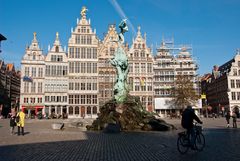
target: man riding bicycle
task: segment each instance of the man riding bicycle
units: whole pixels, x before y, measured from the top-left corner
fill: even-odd
[[[182,127],[186,129],[188,134],[190,137],[190,145],[193,150],[194,148],[194,144],[195,134],[196,136],[193,124],[193,120],[195,120],[199,123],[202,124],[202,122],[194,112],[195,111],[191,108],[193,107],[189,105],[183,112],[182,114],[182,118],[181,123]]]

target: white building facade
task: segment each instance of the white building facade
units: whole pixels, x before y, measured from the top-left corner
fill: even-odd
[[[51,50],[49,45],[49,50],[45,60],[45,81],[44,85],[45,93],[45,107],[44,114],[47,116],[55,117],[59,117],[63,115],[68,113],[68,93],[68,61],[66,53],[66,52],[61,46],[58,33],[56,33],[56,38]]]
[[[98,57],[97,52],[99,41],[96,35],[96,31],[93,31],[90,25],[90,18],[88,21],[86,18],[86,9],[84,6],[81,12],[81,19],[77,21],[77,25],[73,31],[72,29],[71,36],[68,42],[68,51],[69,73],[68,72],[69,79],[68,102],[69,105],[68,110],[68,118],[93,118],[97,117],[97,112],[99,111],[98,100]]]
[[[197,71],[198,67],[196,61],[193,59],[191,51],[192,51],[192,48],[188,46],[184,46],[174,47],[174,43],[167,44],[163,41],[161,44],[160,48],[157,49],[157,53],[154,60],[154,87],[155,107],[155,111],[163,117],[174,115],[175,116],[180,115],[180,111],[179,107],[172,107],[172,103],[168,103],[173,99],[173,94],[172,92],[175,88],[175,82],[178,75],[182,75],[187,77],[191,80],[193,84],[193,88],[195,89],[196,93],[200,95],[198,78],[197,75]],[[195,109],[199,109],[202,108],[200,98],[194,106]]]
[[[22,75],[21,82],[21,87],[20,104],[20,108],[24,110],[28,115],[28,117],[36,115],[38,112],[42,112],[43,111],[45,106],[44,101],[44,80],[45,72],[44,74],[45,68],[45,57],[42,52],[40,48],[37,40],[36,33],[34,33],[34,37],[30,46],[27,46],[26,50],[21,62],[21,71]]]
[[[133,40],[133,43],[128,52],[129,65],[128,84],[129,84],[130,94],[135,96],[139,96],[141,101],[143,105],[146,109],[148,111],[154,111],[153,96],[153,74],[154,76],[153,67],[153,59],[152,54],[150,48],[148,48],[146,41],[146,33],[144,37],[144,39],[141,34],[140,27],[138,27],[137,37]]]

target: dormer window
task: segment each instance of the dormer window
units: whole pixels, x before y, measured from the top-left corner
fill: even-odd
[[[138,48],[140,49],[141,48],[141,44],[138,44]]]
[[[35,51],[33,54],[33,60],[37,59],[36,58]]]
[[[56,46],[55,48],[55,52],[59,52],[59,46]]]

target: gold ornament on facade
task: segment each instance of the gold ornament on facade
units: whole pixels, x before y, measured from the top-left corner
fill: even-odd
[[[89,10],[84,6],[83,6],[81,11],[81,15],[82,17],[86,17],[86,12]]]

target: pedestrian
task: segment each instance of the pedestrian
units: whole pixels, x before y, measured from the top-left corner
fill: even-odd
[[[231,115],[230,117],[230,111],[227,111],[226,115],[225,116],[227,123],[227,128],[231,127],[230,126],[230,119]]]
[[[16,118],[15,114],[11,114],[10,121],[10,134],[13,135],[14,135],[14,131],[16,124]]]
[[[192,149],[195,149],[194,144],[195,136],[196,136],[194,127],[193,122],[195,119],[198,123],[202,124],[203,123],[195,113],[193,109],[192,110],[192,106],[188,105],[190,106],[186,106],[188,107],[183,111],[182,116],[181,124],[183,128],[187,129],[187,132],[190,137],[190,144]]]
[[[234,111],[232,115],[233,121],[233,128],[237,128],[237,122],[236,124],[237,118],[237,116],[235,112]]]
[[[20,129],[21,127],[21,132],[23,136],[24,134],[24,124],[25,120],[23,119],[25,119],[25,115],[23,111],[21,109],[17,114],[16,118],[18,129],[18,137],[20,134]]]

